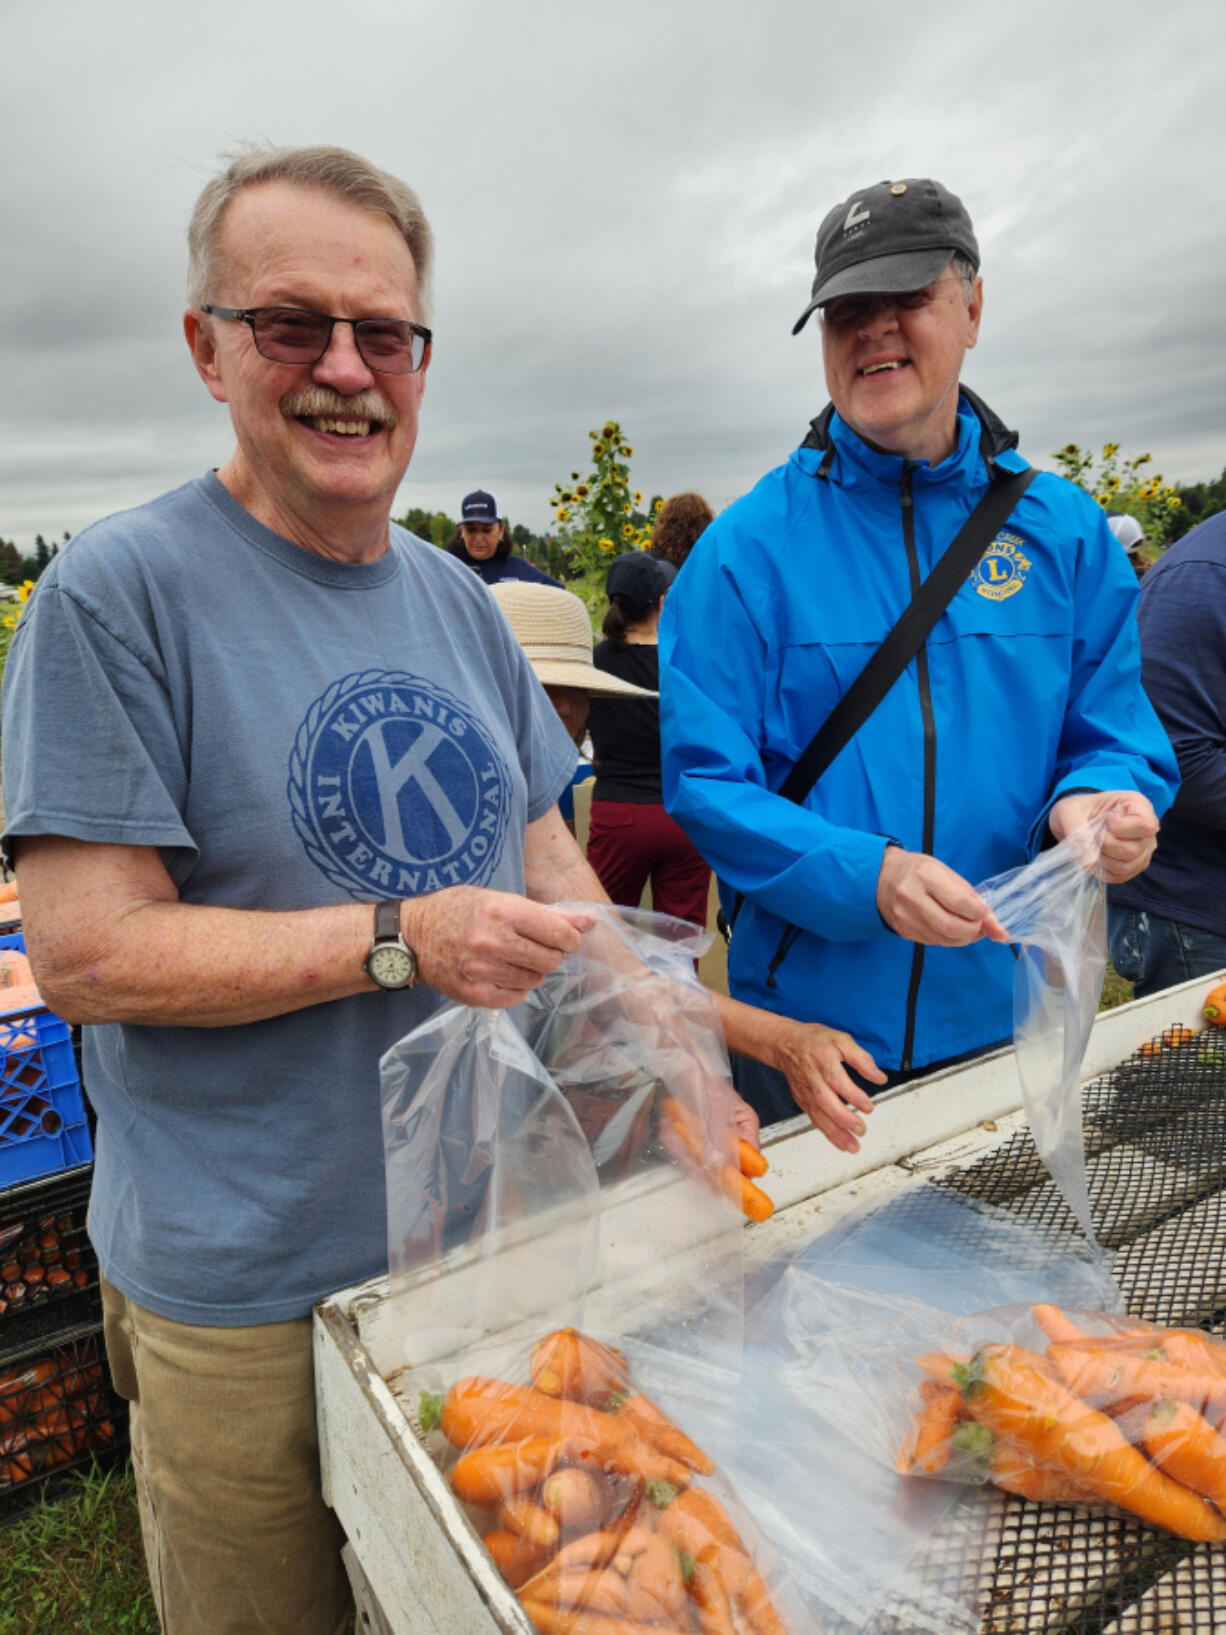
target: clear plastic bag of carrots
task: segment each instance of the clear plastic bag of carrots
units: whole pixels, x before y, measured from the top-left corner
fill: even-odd
[[[823,1416],[854,1417],[862,1444],[904,1476],[991,1484],[1029,1500],[1076,1506],[1109,1506],[1188,1540],[1226,1542],[1226,1343],[1204,1332],[1139,1322],[1125,1313],[1074,1311],[1044,1300],[958,1316],[911,1300],[812,1280],[794,1299],[802,1356],[785,1370],[796,1395]]]
[[[392,1295],[363,1332],[377,1364],[411,1413],[498,1568],[544,1635],[783,1635],[788,1590],[778,1584],[778,1564],[718,1470],[712,1448],[732,1441],[743,1318],[741,1179],[726,1051],[713,1002],[693,973],[706,934],[666,917],[599,908],[583,946],[514,1013],[446,1007],[385,1056],[382,1073]]]

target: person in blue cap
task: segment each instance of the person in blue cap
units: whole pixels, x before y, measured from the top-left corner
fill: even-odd
[[[484,582],[491,585],[510,580],[523,580],[563,589],[560,582],[529,561],[513,554],[510,533],[493,494],[482,488],[465,495],[461,505],[461,523],[448,546],[449,552],[475,571]]]

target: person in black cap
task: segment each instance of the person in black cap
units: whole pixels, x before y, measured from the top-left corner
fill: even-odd
[[[1012,433],[960,380],[965,353],[976,344],[984,305],[979,246],[963,203],[936,180],[880,181],[835,205],[818,227],[814,286],[795,331],[817,311],[829,402],[789,460],[710,524],[659,629],[664,800],[719,875],[728,911],[737,910],[728,961],[734,995],[782,1014],[835,1020],[854,1034],[896,1083],[1005,1042],[1012,1033],[1013,960],[1002,928],[971,883],[1010,868],[1094,818],[1104,821],[1099,863],[1108,881],[1125,881],[1146,867],[1178,776],[1170,746],[1142,690],[1135,624],[1136,580],[1093,498],[1051,473],[1028,474]],[[959,534],[958,571],[943,594],[922,599],[930,623],[895,663],[892,682],[849,711],[810,759],[805,751]],[[738,1084],[766,1123],[804,1109],[852,1129],[863,1106],[844,1077],[801,1088],[742,1064]]]
[[[649,879],[655,910],[706,925],[711,869],[678,824],[665,811],[661,789],[659,711],[655,696],[643,699],[593,697],[588,721],[596,779],[591,808],[587,858],[614,903],[636,907]],[[640,550],[618,555],[609,565],[605,586],[610,605],[603,621],[604,640],[596,646],[592,660],[599,670],[654,693],[658,687],[657,630],[661,608],[676,571],[671,564]]]
[[[484,582],[491,585],[509,580],[524,580],[563,589],[560,582],[529,561],[512,554],[512,541],[504,518],[500,516],[497,501],[490,491],[479,489],[465,495],[461,505],[461,523],[448,545],[450,553],[473,569]]]

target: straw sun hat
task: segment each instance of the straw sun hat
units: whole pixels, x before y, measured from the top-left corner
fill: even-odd
[[[545,686],[574,687],[598,696],[652,698],[658,695],[596,668],[592,663],[593,637],[588,612],[580,599],[568,591],[534,583],[508,580],[494,584],[489,590],[499,604],[539,681]]]

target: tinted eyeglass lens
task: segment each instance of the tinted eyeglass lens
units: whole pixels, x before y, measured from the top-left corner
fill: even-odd
[[[316,362],[323,356],[330,342],[334,320],[325,315],[292,308],[264,308],[253,313],[252,324],[257,349],[269,360],[299,364]],[[406,320],[358,320],[353,326],[357,347],[366,364],[378,373],[413,373],[423,362],[426,341]]]
[[[253,331],[257,346],[262,355],[275,361],[292,362],[315,362],[326,349],[332,328],[331,321],[323,315],[300,310],[270,308],[256,311],[253,321]]]

